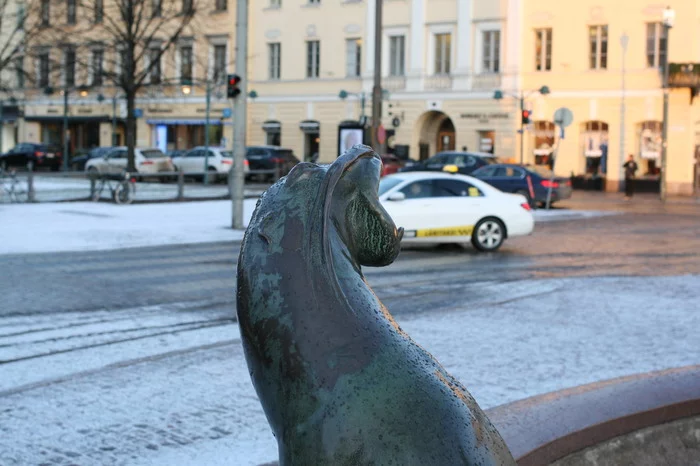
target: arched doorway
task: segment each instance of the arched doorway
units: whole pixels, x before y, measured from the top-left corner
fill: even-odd
[[[455,149],[455,141],[456,133],[454,125],[452,121],[448,115],[440,111],[429,111],[420,116],[416,125],[416,130],[414,134],[418,135],[419,157],[423,161],[437,152]]]

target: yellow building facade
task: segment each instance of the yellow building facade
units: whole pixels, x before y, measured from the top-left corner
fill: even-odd
[[[666,58],[666,36],[662,21],[665,5],[627,0],[612,3],[504,0],[493,2],[474,0],[385,0],[383,17],[382,72],[385,95],[382,123],[388,130],[390,146],[414,159],[423,159],[442,149],[489,151],[509,161],[548,165],[556,153],[555,171],[560,175],[573,175],[580,186],[614,191],[619,188],[623,161],[631,153],[640,167],[637,174],[651,191],[657,189],[661,164],[662,93],[660,68]],[[249,104],[249,144],[282,144],[307,160],[317,151],[322,162],[336,158],[342,145],[338,128],[371,113],[371,94],[374,69],[374,1],[326,1],[290,0],[257,3],[251,31],[251,85],[260,95]],[[700,141],[700,129],[696,125],[698,106],[689,88],[670,91],[668,161],[668,193],[688,195],[699,190],[696,146]],[[698,43],[698,9],[695,2],[670,1],[677,18],[670,32],[670,62],[700,62]],[[562,137],[553,122],[553,113],[562,106],[571,110],[575,118]],[[520,136],[521,96],[531,119]],[[493,99],[496,89],[505,94],[502,100]],[[538,91],[544,85],[552,92],[544,95]],[[340,90],[349,93],[346,99],[339,98]],[[366,98],[364,113],[359,103]]]

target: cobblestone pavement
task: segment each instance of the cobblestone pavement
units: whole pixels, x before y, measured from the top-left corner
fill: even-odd
[[[275,458],[274,443],[251,385],[233,318],[237,244],[227,243],[100,252],[0,256],[0,465],[76,465],[217,464],[215,458],[227,459],[219,464],[258,464]],[[384,269],[366,269],[367,279],[407,332],[427,348],[470,389],[484,408],[535,394],[616,376],[700,362],[694,329],[700,327],[697,305],[700,299],[700,213],[696,207],[684,205],[627,212],[617,216],[540,224],[533,236],[510,240],[500,253],[486,255],[458,248],[404,250],[396,264]]]

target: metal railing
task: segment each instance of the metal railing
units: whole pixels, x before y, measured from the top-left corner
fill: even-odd
[[[83,171],[63,172],[43,172],[28,170],[16,172],[18,191],[22,193],[20,197],[0,195],[0,205],[15,202],[27,202],[32,203],[53,202],[91,201],[101,179],[110,179],[123,178],[123,173],[106,173],[94,175]],[[174,171],[172,172],[145,173],[129,172],[129,177],[136,181],[135,202],[159,202],[193,200],[213,200],[230,198],[230,190],[227,173],[219,173],[206,184],[202,183],[204,172],[192,172]],[[251,170],[245,174],[246,178],[244,192],[246,197],[258,197],[273,183],[283,175],[280,166],[267,170]],[[106,190],[100,195],[100,200],[111,200],[110,191]],[[213,172],[208,172],[209,177],[213,176]]]

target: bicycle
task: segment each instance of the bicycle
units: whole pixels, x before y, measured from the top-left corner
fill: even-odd
[[[110,191],[110,196],[116,204],[132,204],[135,195],[136,185],[136,179],[130,176],[128,172],[121,175],[117,176],[102,175],[96,185],[91,197],[92,197],[92,201],[97,202],[101,199],[101,195],[106,185]]]
[[[2,167],[0,167],[0,185],[2,186],[2,190],[0,190],[0,197],[6,194],[8,195],[11,203],[20,203],[28,201],[28,191],[22,187],[22,183],[18,179],[16,175],[16,170],[7,171]]]

